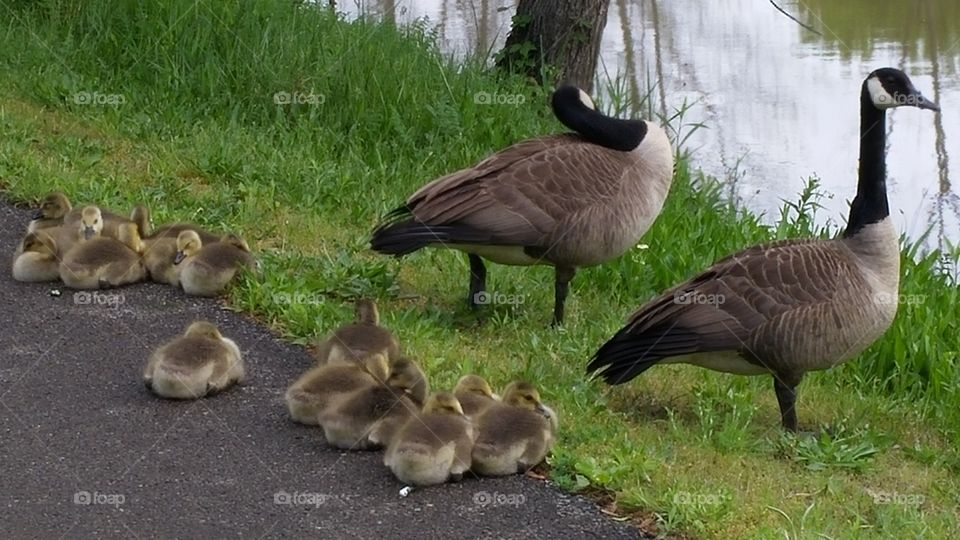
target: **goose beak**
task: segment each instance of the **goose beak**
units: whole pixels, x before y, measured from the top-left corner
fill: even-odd
[[[85,227],[83,233],[84,239],[88,240],[94,236],[95,234],[95,230],[91,227]]]
[[[544,416],[544,417],[549,419],[551,417],[550,410],[547,408],[542,404],[538,404],[536,408],[537,412],[538,412]]]
[[[177,251],[174,258],[174,265],[177,265],[181,263],[185,257],[185,255],[183,251]]]
[[[939,105],[927,99],[921,94],[917,92],[916,99],[917,107],[921,109],[925,109],[935,111],[939,113],[940,109]]]
[[[38,220],[44,217],[43,210],[41,209],[37,209],[32,216],[32,220]]]

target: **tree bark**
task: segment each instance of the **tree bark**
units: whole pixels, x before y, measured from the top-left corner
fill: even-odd
[[[513,19],[511,30],[497,60],[497,68],[531,76],[541,85],[545,76],[554,78],[555,83],[573,84],[589,92],[592,87],[597,64],[602,34],[606,23],[609,0],[519,0],[516,14]]]

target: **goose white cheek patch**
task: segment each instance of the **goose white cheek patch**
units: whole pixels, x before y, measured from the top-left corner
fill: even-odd
[[[875,78],[870,78],[867,83],[868,90],[871,96],[871,100],[876,107],[880,109],[886,109],[896,107],[898,104],[893,96],[884,89],[879,79]]]

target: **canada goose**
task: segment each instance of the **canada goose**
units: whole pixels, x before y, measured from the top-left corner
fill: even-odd
[[[772,374],[784,429],[796,432],[798,425],[795,409],[796,389],[806,371],[829,369],[859,354],[887,330],[897,311],[900,253],[897,233],[889,219],[885,180],[886,109],[906,105],[937,111],[939,106],[925,99],[904,73],[891,67],[873,71],[862,84],[859,175],[857,193],[851,205],[846,230],[835,240],[791,239],[752,247],[719,261],[704,272],[648,302],[631,316],[630,321],[597,351],[587,369],[598,371],[609,384],[624,384],[657,363],[688,363],[719,371],[745,375]]]
[[[142,247],[136,226],[132,222],[119,225],[118,232],[119,239],[98,236],[77,244],[67,252],[59,266],[60,277],[68,287],[80,289],[91,289],[111,287],[142,281],[146,277],[147,272],[140,258]]]
[[[373,233],[371,248],[380,253],[402,256],[427,246],[455,248],[468,253],[471,271],[469,299],[471,307],[491,301],[485,291],[486,271],[483,259],[510,265],[551,265],[555,267],[555,288],[554,325],[562,322],[569,283],[579,267],[597,265],[612,260],[636,244],[658,216],[672,182],[673,154],[668,138],[660,127],[644,120],[621,120],[598,113],[588,95],[577,88],[565,85],[553,94],[552,105],[555,116],[566,126],[578,132],[543,137],[521,142],[491,156],[472,167],[438,178],[413,194],[405,205],[392,211]]]
[[[555,438],[556,424],[550,409],[541,403],[539,392],[531,384],[516,380],[505,389],[502,403],[494,403],[475,419],[478,433],[472,454],[472,469],[478,474],[486,476],[500,476],[525,472],[542,461],[553,446]]]
[[[188,294],[202,296],[214,296],[222,292],[241,267],[253,267],[253,259],[246,241],[232,234],[223,235],[219,241],[209,244],[203,244],[198,233],[193,230],[184,230],[178,236],[178,250],[174,259],[174,264],[183,265],[180,271],[180,284]]]
[[[328,338],[319,344],[316,355],[319,365],[346,362],[354,362],[371,354],[380,353],[386,355],[389,360],[397,360],[400,356],[400,344],[390,331],[379,325],[379,313],[375,302],[368,299],[358,299],[355,304],[356,318],[354,322],[339,328]]]
[[[29,232],[23,239],[14,259],[12,270],[13,278],[18,281],[25,282],[34,282],[55,281],[59,279],[59,260],[57,256],[57,246],[53,237],[48,232],[51,228],[42,228],[34,232]]]
[[[39,207],[34,214],[28,228],[28,232],[32,232],[48,228],[60,226],[64,224],[64,218],[72,208],[71,203],[65,194],[61,192],[52,192],[43,199]]]
[[[458,382],[454,390],[454,393],[466,415],[471,418],[475,417],[489,406],[497,402],[499,398],[494,392],[486,380],[479,376],[470,374],[463,376]]]
[[[390,365],[390,374],[385,384],[379,384],[361,389],[351,393],[318,415],[319,424],[323,427],[327,442],[332,446],[344,449],[377,449],[388,445],[397,431],[407,419],[421,409],[430,387],[422,370],[413,360],[402,358]]]
[[[193,399],[216,394],[243,380],[245,369],[238,346],[234,341],[223,336],[214,324],[204,321],[198,321],[189,325],[184,334],[159,348],[151,355],[144,373],[144,384],[159,396],[174,399]]]
[[[318,366],[306,372],[293,383],[284,395],[291,418],[295,421],[303,424],[318,425],[318,415],[337,400],[352,392],[379,384],[389,377],[389,365],[386,357],[381,354],[372,354],[355,363]]]
[[[459,481],[470,468],[475,431],[456,397],[449,392],[442,392],[429,396],[421,414],[410,418],[400,429],[389,445],[384,457],[384,463],[400,481],[408,485],[425,486],[445,483],[449,480]]]

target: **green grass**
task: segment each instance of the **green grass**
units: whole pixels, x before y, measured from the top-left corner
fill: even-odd
[[[370,253],[366,240],[378,218],[429,179],[468,165],[516,141],[562,129],[549,112],[546,92],[520,79],[490,74],[479,61],[458,66],[442,57],[423,28],[398,29],[362,21],[350,22],[284,1],[0,1],[0,9],[11,14],[0,27],[0,182],[15,200],[34,201],[52,189],[64,189],[72,199],[125,209],[146,201],[158,222],[186,220],[243,233],[259,253],[264,273],[233,288],[228,301],[234,308],[252,313],[292,340],[305,343],[352,318],[349,298],[368,295],[381,301],[384,319],[426,369],[435,388],[449,387],[463,372],[478,372],[500,387],[514,378],[534,379],[561,416],[562,435],[550,461],[554,480],[567,490],[613,494],[616,510],[651,517],[662,531],[707,538],[767,538],[956,537],[958,533],[960,404],[955,254],[904,252],[902,291],[905,300],[888,334],[854,361],[829,372],[810,374],[800,388],[799,413],[804,428],[828,427],[818,438],[782,436],[770,378],[740,378],[683,366],[660,366],[627,386],[611,389],[584,377],[586,360],[641,302],[730,252],[771,238],[831,234],[811,226],[817,185],[799,186],[776,226],[769,227],[725,201],[716,181],[692,173],[690,163],[681,160],[666,209],[640,246],[608,265],[581,271],[573,283],[566,326],[551,330],[552,270],[491,266],[489,290],[523,300],[519,305],[496,305],[475,315],[465,307],[468,268],[463,255],[428,250],[397,261]],[[474,98],[480,92],[524,97],[521,105],[483,105]],[[301,96],[310,103],[278,106],[273,99],[278,92]],[[117,104],[84,105],[86,98]]]

